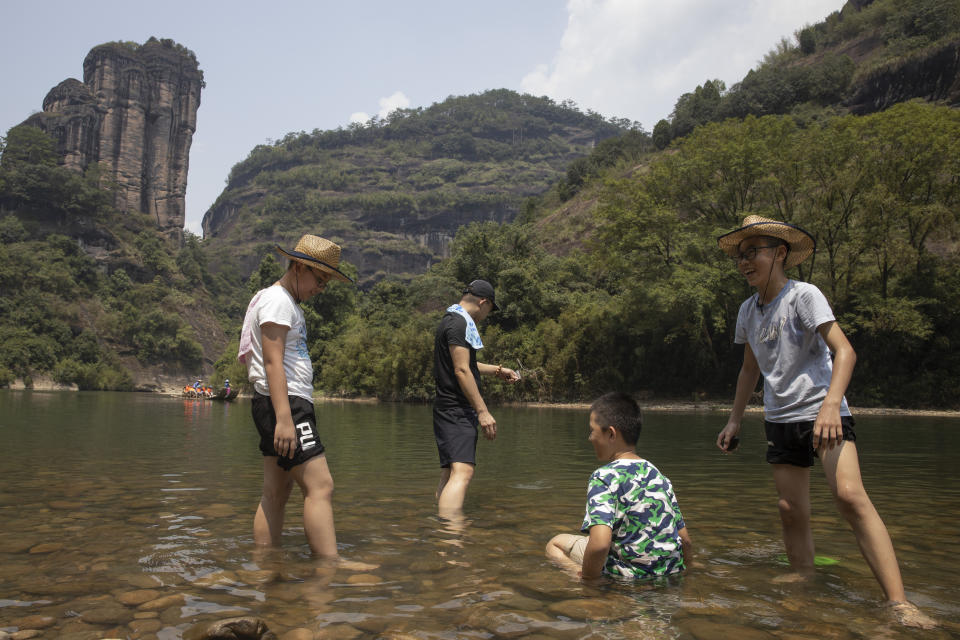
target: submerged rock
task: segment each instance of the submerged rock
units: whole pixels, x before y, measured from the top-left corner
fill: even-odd
[[[41,543],[34,546],[29,549],[29,554],[45,554],[60,550],[65,546],[61,543],[49,542],[47,543]]]
[[[138,606],[144,603],[155,600],[161,597],[161,592],[154,589],[142,589],[122,593],[116,596],[117,601],[125,605],[134,606]]]
[[[698,640],[773,640],[776,636],[763,630],[706,619],[694,619],[682,625],[682,629]]]
[[[249,617],[238,617],[225,619],[213,622],[200,623],[186,630],[183,635],[183,640],[277,640],[277,636],[269,630],[265,622],[259,618]]]
[[[581,598],[565,600],[551,604],[547,609],[552,614],[576,620],[612,620],[623,619],[634,614],[636,603],[628,599],[609,597],[603,598]]]
[[[163,623],[157,619],[135,619],[128,624],[128,628],[136,634],[140,635],[148,633],[154,633],[163,627]]]
[[[87,622],[95,624],[112,625],[120,625],[125,624],[133,620],[133,613],[130,609],[118,604],[95,608],[81,613],[81,619]]]
[[[183,604],[185,600],[184,594],[177,593],[152,600],[143,603],[138,606],[138,610],[148,610],[155,611],[167,608],[173,606],[179,606]]]
[[[55,624],[56,620],[52,616],[36,615],[31,615],[25,617],[13,620],[12,624],[20,629],[44,629]]]

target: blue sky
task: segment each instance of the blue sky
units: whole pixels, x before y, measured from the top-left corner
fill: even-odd
[[[224,187],[229,170],[255,146],[294,131],[335,128],[396,107],[428,106],[447,97],[503,88],[575,101],[581,108],[638,121],[648,130],[669,114],[677,97],[712,77],[734,84],[783,38],[843,7],[843,0],[480,0],[271,1],[168,0],[162,3],[127,0],[0,0],[0,21],[5,35],[0,40],[0,132],[4,133],[39,109],[49,89],[68,77],[82,78],[83,57],[97,44],[119,40],[143,42],[151,36],[172,39],[194,51],[206,79],[191,153],[187,195],[187,229],[199,234],[202,217]]]

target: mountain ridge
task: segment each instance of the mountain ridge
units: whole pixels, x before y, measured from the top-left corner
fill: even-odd
[[[251,241],[254,251],[264,237],[272,241],[293,240],[298,234],[317,228],[344,244],[344,258],[357,265],[368,282],[388,274],[417,273],[447,255],[449,243],[460,226],[477,221],[509,222],[517,217],[523,201],[549,189],[562,175],[569,161],[584,156],[600,141],[628,131],[634,123],[604,120],[599,114],[581,112],[570,103],[556,104],[552,100],[500,89],[467,96],[455,96],[425,108],[398,110],[383,120],[376,119],[366,125],[321,132],[290,134],[273,145],[260,145],[232,169],[226,189],[203,217],[204,235],[214,249],[226,242],[235,247]],[[395,248],[392,259],[381,255],[385,240]],[[252,259],[243,270],[252,270]]]

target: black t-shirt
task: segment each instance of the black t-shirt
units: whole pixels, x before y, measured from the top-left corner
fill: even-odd
[[[466,319],[457,313],[447,312],[440,321],[435,334],[434,359],[434,375],[436,386],[436,396],[435,405],[441,408],[460,406],[469,408],[472,406],[462,391],[456,377],[450,350],[451,345],[467,347],[470,353],[470,369],[476,382],[478,390],[480,389],[480,376],[476,356],[476,350],[472,348],[466,340]]]

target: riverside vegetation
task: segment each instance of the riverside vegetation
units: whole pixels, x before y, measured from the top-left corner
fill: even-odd
[[[305,305],[318,390],[334,395],[368,395],[397,400],[428,400],[432,395],[431,334],[441,311],[478,274],[494,283],[505,308],[484,329],[485,359],[521,369],[525,382],[489,391],[503,400],[580,401],[612,388],[678,398],[729,393],[740,358],[731,338],[738,305],[751,293],[714,241],[750,212],[794,222],[818,238],[817,256],[792,275],[816,283],[827,295],[860,356],[849,398],[856,405],[955,407],[960,374],[960,281],[957,246],[960,179],[960,113],[946,105],[948,90],[900,86],[906,99],[869,108],[871,87],[884,86],[960,42],[960,9],[945,0],[857,2],[798,33],[795,45],[785,41],[730,91],[714,80],[679,98],[673,114],[648,134],[636,125],[502,90],[448,101],[348,130],[299,134],[259,148],[234,168],[222,199],[241,204],[236,220],[208,215],[221,235],[202,240],[188,234],[183,247],[172,251],[144,218],[118,215],[98,194],[99,176],[79,176],[56,166],[54,151],[33,131],[10,130],[0,163],[0,234],[3,238],[0,326],[7,347],[0,356],[0,382],[41,373],[88,388],[128,388],[130,364],[190,369],[217,358],[215,380],[245,378],[235,363],[236,335],[249,292],[274,281],[282,269],[270,249],[312,229],[361,246],[357,267],[376,251],[418,253],[428,268],[362,273],[363,289],[335,286]],[[458,229],[443,258],[395,230],[375,231],[390,216],[422,221],[432,212],[478,207],[499,211],[494,220],[473,222]],[[535,111],[547,135],[522,150],[500,138]],[[591,130],[599,143],[589,153],[548,133],[573,123]],[[369,209],[378,221],[367,225],[355,214]]]

